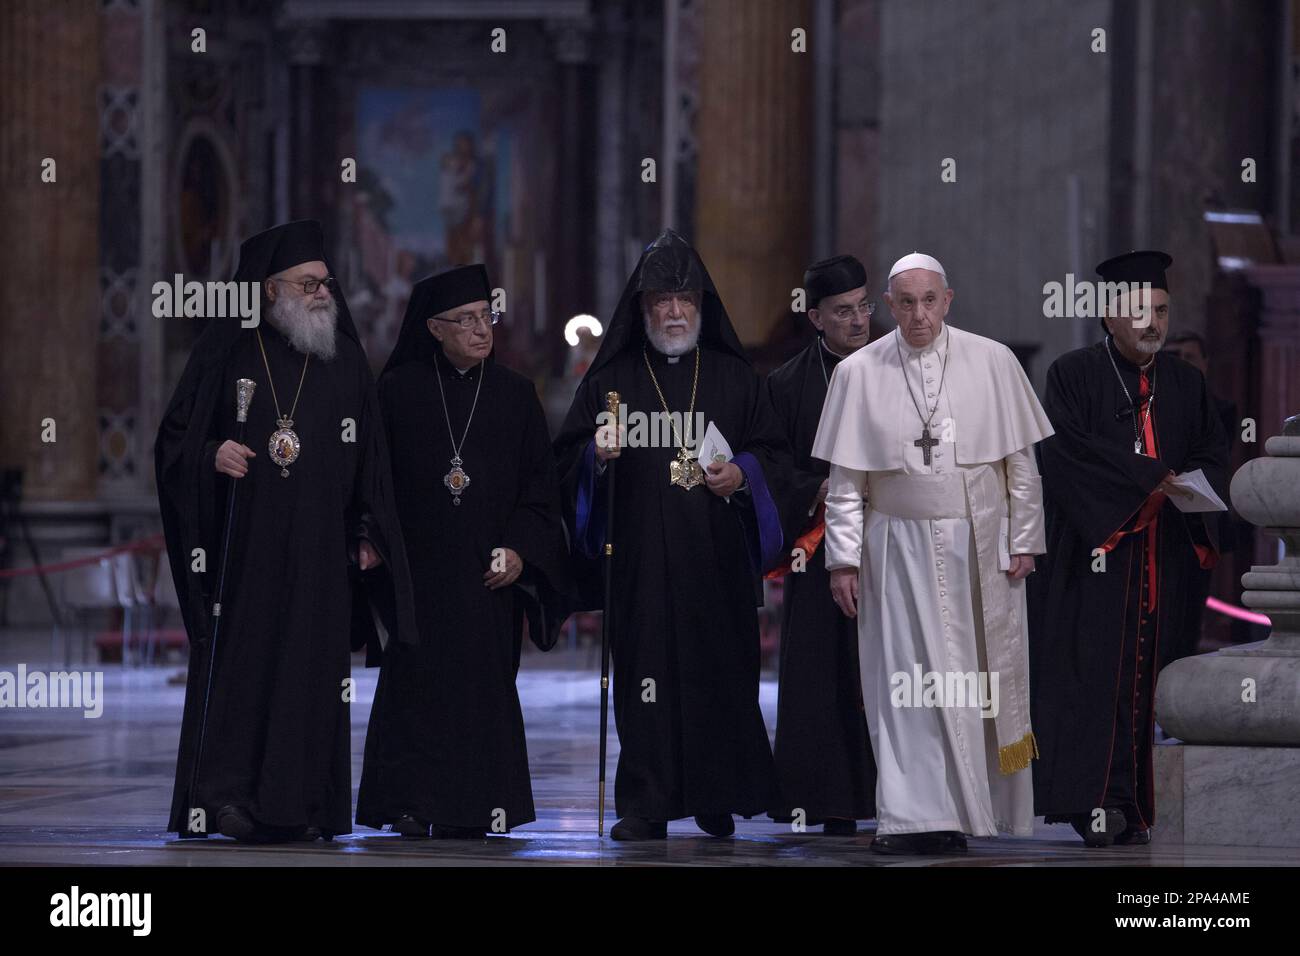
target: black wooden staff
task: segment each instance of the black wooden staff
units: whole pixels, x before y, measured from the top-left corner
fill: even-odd
[[[224,588],[235,510],[236,496],[239,480],[231,475],[226,519],[222,538],[220,563],[215,600],[212,610],[212,628],[206,679],[196,752],[190,780],[189,799],[191,812],[197,798],[197,787],[203,753],[217,642],[221,619]],[[257,384],[252,379],[238,379],[236,385],[237,442],[243,446],[248,411]],[[207,820],[203,831],[207,832]]]
[[[606,461],[606,499],[604,563],[604,595],[602,617],[602,644],[599,767],[598,837],[603,835],[603,821],[605,805],[609,675],[612,622],[612,564],[614,552],[615,465],[617,459],[611,458]],[[619,439],[618,429],[619,393],[611,390],[607,395],[607,409],[612,416],[616,444]]]

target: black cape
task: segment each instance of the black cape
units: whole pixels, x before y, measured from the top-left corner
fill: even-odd
[[[1188,556],[1199,544],[1210,561],[1217,548],[1218,515],[1184,514],[1166,500],[1158,510],[1155,555],[1158,572],[1155,611],[1149,618],[1140,611],[1145,533],[1126,533],[1106,556],[1105,572],[1093,572],[1093,553],[1118,531],[1133,529],[1135,518],[1168,471],[1180,473],[1202,468],[1217,493],[1226,500],[1227,446],[1219,416],[1199,371],[1166,352],[1156,354],[1153,420],[1158,459],[1134,454],[1134,416],[1116,414],[1129,405],[1103,343],[1064,354],[1049,368],[1044,406],[1056,433],[1038,445],[1045,500],[1048,551],[1029,580],[1032,720],[1041,755],[1034,765],[1036,812],[1053,821],[1120,802],[1150,825],[1154,818],[1151,752],[1155,676],[1184,632],[1189,604]],[[1138,397],[1138,370],[1115,351],[1114,359],[1134,400]]]
[[[371,714],[357,808],[357,823],[381,829],[405,812],[440,825],[506,830],[535,820],[522,714],[515,685],[525,616],[532,640],[545,651],[554,645],[565,614],[565,596],[570,586],[557,480],[545,417],[531,381],[489,359],[461,375],[440,352],[415,337],[400,343],[378,385],[393,461],[393,480],[416,593],[416,612],[422,640],[418,647],[388,646]],[[470,480],[457,506],[443,482],[453,454],[446,414],[460,442],[482,375],[482,387],[460,455]],[[489,591],[482,582],[496,547],[513,548],[525,563],[522,575],[513,586]],[[416,296],[405,323],[430,340]],[[448,406],[445,415],[435,376],[440,375]]]
[[[876,770],[863,708],[855,621],[845,616],[833,601],[824,555],[820,548],[807,559],[803,570],[785,575],[777,723],[774,756],[781,799],[771,812],[774,819],[790,820],[796,807],[804,810],[806,823],[816,824],[828,818],[867,819],[874,816]],[[785,539],[789,548],[819,520],[818,491],[829,474],[829,464],[810,455],[827,391],[827,378],[839,360],[818,338],[766,378],[769,400],[783,428],[795,460],[779,495]]]
[[[169,830],[185,834],[188,807],[203,807],[208,831],[215,831],[216,810],[226,804],[244,805],[262,824],[290,827],[310,825],[335,834],[351,830],[349,708],[344,689],[352,650],[368,647],[376,658],[379,643],[371,606],[382,615],[392,641],[416,640],[410,583],[389,475],[387,453],[372,376],[342,295],[335,291],[338,308],[337,354],[332,361],[310,360],[293,422],[303,450],[285,479],[266,448],[278,417],[255,333],[234,319],[211,319],[198,341],[164,415],[155,444],[156,479],[168,553],[190,646],[190,661]],[[256,453],[239,484],[198,792],[192,800],[189,789],[207,680],[221,539],[231,479],[216,472],[212,461],[220,443],[236,437],[235,382],[241,377],[257,382],[243,442]],[[264,320],[261,335],[281,403],[292,402],[305,358]],[[242,256],[236,281],[257,281],[265,276],[273,249],[251,248]],[[368,538],[385,562],[362,576],[354,562],[359,537]],[[206,572],[191,570],[195,548],[206,553]],[[355,422],[354,441],[342,440],[345,418]]]
[[[621,749],[615,785],[616,813],[665,820],[710,813],[756,815],[769,809],[775,798],[771,751],[758,700],[760,662],[757,606],[761,601],[761,571],[778,559],[783,548],[778,518],[769,488],[785,454],[781,432],[699,256],[680,237],[668,230],[644,251],[609,323],[600,350],[579,387],[555,447],[560,463],[565,508],[588,606],[600,606],[599,567],[595,560],[605,544],[606,484],[595,468],[594,433],[607,391],[618,391],[629,412],[662,412],[643,354],[644,334],[639,302],[640,291],[702,289],[699,379],[696,410],[718,425],[746,476],[749,488],[724,501],[701,484],[689,490],[669,485],[669,466],[677,447],[627,447],[615,464],[614,538],[612,623],[615,716]],[[674,364],[648,346],[647,353],[670,409],[685,414],[690,404],[695,355],[689,352]]]

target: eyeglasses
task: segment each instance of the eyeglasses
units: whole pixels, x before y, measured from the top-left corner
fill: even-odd
[[[856,315],[866,319],[872,316],[876,308],[876,302],[865,300],[856,305],[844,305],[832,311],[831,316],[837,320],[843,322],[849,321]]]
[[[462,330],[469,330],[482,323],[488,326],[494,326],[500,322],[503,313],[496,311],[484,311],[479,313],[465,312],[446,318],[436,316],[432,317],[438,321],[456,323]]]
[[[315,293],[319,287],[323,285],[332,293],[337,288],[337,280],[332,276],[328,276],[324,278],[311,277],[302,281],[283,279],[273,280],[283,282],[297,286],[301,288],[304,294],[311,295]]]

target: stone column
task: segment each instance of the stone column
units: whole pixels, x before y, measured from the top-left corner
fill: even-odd
[[[0,5],[0,201],[0,248],[5,252],[4,277],[0,295],[0,465],[24,469],[25,496],[30,499],[90,498],[95,492],[97,470],[96,353],[100,315],[99,291],[100,149],[98,98],[100,83],[100,3],[89,0],[53,4],[40,0],[11,0]],[[42,443],[42,419],[54,419],[57,441]],[[54,159],[56,181],[42,182],[42,161]]]
[[[291,105],[290,176],[290,219],[321,218],[322,166],[320,144],[331,141],[322,135],[321,117],[317,114],[318,89],[328,36],[328,28],[323,23],[295,21],[290,24],[287,38]],[[255,232],[274,224],[256,222],[251,231]],[[338,164],[334,163],[331,169],[337,179]]]
[[[703,6],[700,36],[708,39],[700,59],[700,106],[695,127],[698,147],[696,242],[741,339],[747,346],[763,343],[775,323],[789,314],[791,289],[799,285],[809,256],[812,210],[810,172],[812,145],[812,54],[792,52],[792,30],[805,29],[809,51],[815,43],[832,43],[833,37],[815,35],[809,0],[711,0]]]
[[[1275,565],[1256,565],[1242,577],[1244,605],[1269,616],[1272,627],[1269,639],[1178,660],[1160,671],[1156,692],[1156,716],[1162,728],[1182,743],[1156,748],[1156,799],[1160,841],[1246,846],[1300,846],[1300,818],[1294,811],[1295,794],[1300,786],[1300,596],[1300,415],[1286,420],[1282,435],[1267,439],[1264,456],[1250,460],[1234,474],[1230,489],[1233,506],[1247,520],[1284,541],[1287,552]]]

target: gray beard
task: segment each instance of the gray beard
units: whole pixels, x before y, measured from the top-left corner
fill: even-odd
[[[702,323],[698,324],[688,339],[677,344],[669,343],[666,338],[653,330],[650,319],[645,317],[645,331],[647,338],[654,349],[665,356],[672,357],[680,356],[693,350],[697,344]]]
[[[267,316],[268,322],[286,336],[292,347],[301,352],[329,361],[335,356],[336,347],[337,302],[331,297],[326,306],[313,308],[304,299],[281,296],[271,303]]]

